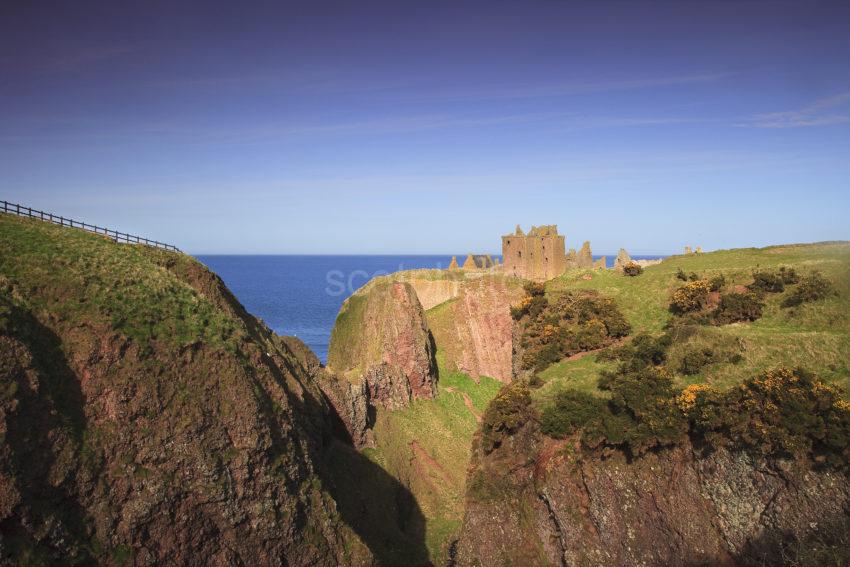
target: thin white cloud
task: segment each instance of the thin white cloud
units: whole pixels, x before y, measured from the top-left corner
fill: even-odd
[[[850,106],[850,91],[833,96],[819,99],[804,107],[796,110],[759,114],[738,126],[762,128],[789,128],[832,125],[850,123],[850,109],[842,107]]]
[[[524,99],[554,97],[586,93],[614,91],[625,91],[684,85],[711,83],[732,76],[728,73],[704,73],[650,78],[626,79],[585,80],[576,80],[535,84],[511,85],[495,85],[468,90],[463,89],[436,91],[415,98],[415,100],[433,100],[470,101]]]

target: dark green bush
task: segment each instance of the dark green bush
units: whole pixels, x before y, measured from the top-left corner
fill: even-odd
[[[493,400],[489,404],[482,419],[482,449],[488,454],[501,445],[505,438],[513,434],[532,417],[530,390],[521,380],[503,387]]]
[[[690,420],[692,433],[701,436],[713,445],[744,448],[766,455],[789,456],[807,455],[817,463],[846,467],[850,462],[850,404],[843,400],[841,390],[823,383],[807,371],[779,368],[748,380],[738,387],[722,393],[706,387],[686,389],[679,398]]]
[[[573,390],[566,390],[557,394],[553,405],[542,412],[541,419],[541,428],[544,433],[555,438],[563,438],[573,433],[576,429],[583,428],[593,420],[598,419],[604,410],[606,401],[598,397],[586,393]]]
[[[688,276],[688,281],[697,281],[701,279],[699,275],[695,272],[691,272]]]
[[[661,369],[649,366],[636,371],[607,373],[599,385],[601,389],[609,390],[612,395],[599,419],[591,421],[585,426],[584,442],[591,447],[603,444],[619,447],[629,454],[637,456],[655,447],[673,444],[687,432],[687,422],[682,412],[674,402],[676,391],[669,376]]]
[[[709,280],[710,291],[715,292],[719,291],[726,285],[726,277],[722,274],[714,276]]]
[[[614,339],[627,335],[631,327],[613,301],[590,291],[565,293],[550,303],[542,296],[527,296],[525,315],[520,317],[521,325],[520,345],[524,350],[521,360],[523,368],[539,371],[567,356],[580,352],[602,348]],[[543,301],[537,308],[534,303],[538,299]]]
[[[687,274],[683,271],[681,267],[678,267],[677,270],[676,274],[676,278],[682,281],[687,281],[688,279]]]
[[[755,293],[749,292],[745,293],[730,293],[722,295],[718,306],[713,315],[715,324],[722,325],[736,322],[751,321],[755,321],[761,317],[764,305],[760,299]]]
[[[832,283],[818,272],[814,272],[801,279],[798,286],[782,303],[782,307],[792,307],[800,305],[803,303],[821,300],[835,293]]]
[[[778,293],[784,291],[785,283],[783,277],[778,271],[763,270],[753,272],[753,276],[754,282],[749,285],[749,289],[757,292]]]
[[[628,262],[623,268],[623,273],[627,276],[634,277],[639,275],[643,273],[643,268],[638,264],[634,262]]]
[[[678,371],[685,375],[694,375],[699,373],[702,368],[716,361],[716,354],[711,348],[705,347],[697,347],[699,348],[688,349],[684,354],[679,362]]]
[[[787,285],[791,285],[795,284],[799,282],[799,278],[795,269],[793,268],[783,266],[779,268],[779,275],[783,281],[783,283]]]

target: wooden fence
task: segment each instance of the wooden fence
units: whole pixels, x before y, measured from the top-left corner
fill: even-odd
[[[6,201],[0,199],[0,212],[36,219],[64,226],[82,229],[97,234],[106,236],[117,242],[145,245],[171,251],[181,252],[178,248],[172,245],[129,234],[66,218]]]

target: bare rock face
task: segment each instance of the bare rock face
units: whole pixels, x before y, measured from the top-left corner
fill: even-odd
[[[593,262],[593,269],[598,270],[603,270],[607,268],[607,258],[604,256]]]
[[[565,441],[556,441],[535,435],[528,426],[505,445],[486,456],[477,450],[471,467],[465,520],[457,547],[457,565],[690,565],[781,565],[778,542],[787,540],[789,533],[799,538],[816,537],[824,530],[846,534],[850,531],[850,486],[844,473],[826,470],[814,471],[808,463],[766,460],[743,452],[719,450],[703,458],[688,443],[629,461],[617,456],[606,458],[585,454]]]
[[[412,278],[410,279],[405,279],[414,289],[423,309],[427,310],[446,301],[458,296],[462,282],[460,280],[444,279],[438,279],[432,280],[421,278]]]
[[[505,382],[510,382],[512,378],[512,339],[513,321],[510,314],[510,306],[522,298],[523,292],[519,284],[508,278],[492,277],[468,282],[464,284],[457,299],[432,312],[428,316],[434,339],[444,356],[445,364],[451,369],[465,372],[475,379],[483,375]]]
[[[370,401],[388,408],[406,407],[414,397],[433,398],[436,393],[437,375],[431,336],[421,304],[412,286],[405,282],[388,282],[373,286],[364,294],[356,294],[347,300],[338,317],[331,339],[328,358],[329,371],[358,384],[365,381],[368,387]]]

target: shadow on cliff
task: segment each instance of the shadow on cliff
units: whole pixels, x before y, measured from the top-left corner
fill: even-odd
[[[73,492],[79,460],[60,459],[60,455],[80,455],[86,424],[84,410],[84,399],[78,378],[70,368],[62,351],[60,338],[29,313],[0,298],[0,305],[8,309],[10,325],[0,335],[6,335],[26,347],[31,357],[30,367],[38,376],[38,384],[34,389],[25,373],[26,362],[13,354],[8,344],[0,347],[0,356],[6,357],[12,374],[1,377],[8,382],[7,392],[12,392],[12,410],[6,412],[6,431],[3,440],[9,451],[0,456],[0,475],[9,475],[20,495],[20,503],[9,516],[0,521],[0,530],[3,534],[3,552],[38,563],[49,563],[60,560],[72,563],[94,562],[87,548],[86,515]],[[0,407],[6,402],[0,398]]]
[[[395,478],[352,446],[337,439],[331,439],[325,451],[322,476],[323,483],[336,501],[341,517],[358,535],[374,554],[380,565],[389,566],[407,566],[430,565],[425,540],[425,519],[413,494]]]
[[[311,455],[323,486],[334,499],[341,519],[354,531],[373,554],[377,564],[386,567],[413,567],[431,565],[425,541],[425,518],[412,492],[404,485],[355,447],[342,419],[336,412],[330,402],[319,392],[319,400],[306,388],[301,400],[291,396],[292,402],[306,419],[300,423],[303,433],[311,437],[313,447],[319,449],[320,453]],[[315,369],[293,367],[289,361],[282,360],[283,365],[293,376],[312,375]],[[280,370],[272,364],[272,369],[281,381]],[[374,423],[374,407],[368,422]]]

